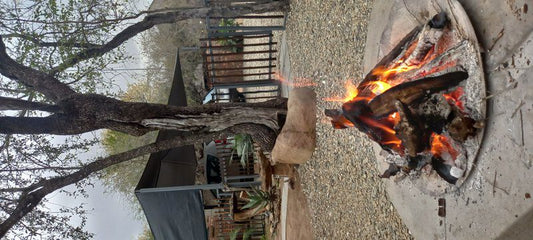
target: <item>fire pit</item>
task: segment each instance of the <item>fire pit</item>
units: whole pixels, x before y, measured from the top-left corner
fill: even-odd
[[[433,16],[427,23],[412,30],[377,64],[357,86],[347,83],[347,95],[341,109],[328,109],[324,113],[331,118],[332,125],[338,129],[355,127],[366,134],[369,138],[378,143],[385,153],[385,161],[389,166],[380,177],[387,178],[394,176],[398,180],[407,176],[421,189],[434,194],[442,193],[450,185],[459,186],[463,183],[472,168],[482,139],[485,115],[485,87],[479,51],[473,30],[464,12],[460,8],[461,14],[449,15],[444,11]]]

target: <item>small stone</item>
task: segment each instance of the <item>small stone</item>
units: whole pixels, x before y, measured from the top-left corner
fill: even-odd
[[[463,176],[464,172],[464,170],[455,166],[452,166],[450,170],[450,175],[451,175],[456,178],[459,178]]]

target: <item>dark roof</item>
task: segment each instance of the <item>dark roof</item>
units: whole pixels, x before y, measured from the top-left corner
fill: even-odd
[[[204,210],[200,192],[199,190],[184,190],[162,191],[149,191],[145,192],[141,190],[135,193],[141,204],[155,239],[160,239],[165,240],[169,239],[176,240],[207,240],[207,234],[205,222]]]
[[[184,189],[176,186],[194,185],[197,165],[194,147],[190,145],[151,154],[136,189],[135,193],[142,207],[155,239],[187,240],[191,239],[200,240],[207,239],[207,234],[200,189]],[[187,103],[178,50],[172,86],[168,104],[176,106],[186,106]],[[176,133],[175,131],[161,130],[156,141],[159,141],[172,138]]]
[[[192,145],[189,145],[151,154],[145,169],[137,186],[136,190],[144,188],[162,187],[186,185],[193,185],[195,181],[195,173],[197,165],[194,148]],[[171,90],[169,97],[168,104],[175,106],[187,106],[186,94],[183,80],[178,51]],[[176,134],[175,131],[165,130],[160,130],[156,141],[170,139]]]

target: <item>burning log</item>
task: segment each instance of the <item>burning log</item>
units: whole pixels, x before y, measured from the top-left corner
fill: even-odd
[[[396,100],[398,100],[405,104],[409,105],[424,96],[432,93],[437,92],[457,86],[462,81],[468,78],[468,73],[461,70],[460,70],[433,77],[428,77],[413,81],[404,83],[390,89],[372,99],[368,104],[368,105],[372,112],[377,117],[381,117],[395,111],[396,109],[394,105]]]
[[[352,123],[347,119],[344,116],[342,112],[342,111],[335,109],[325,109],[325,115],[331,118],[331,121],[335,129],[342,129],[350,127],[353,127],[353,123]]]
[[[329,109],[324,112],[330,118],[335,129],[354,127],[365,133],[398,160],[388,161],[391,166],[379,177],[386,178],[396,175],[399,171],[408,172],[434,169],[445,181],[454,184],[465,174],[466,152],[463,143],[476,133],[476,127],[481,124],[472,119],[468,114],[462,100],[463,88],[468,85],[464,81],[470,77],[471,69],[468,65],[463,65],[459,57],[462,52],[459,47],[465,41],[458,43],[449,40],[455,36],[450,30],[452,26],[445,13],[439,13],[423,26],[416,28],[400,41],[398,45],[377,64],[358,86],[348,85],[349,93],[341,110]]]
[[[422,152],[428,147],[429,143],[429,137],[425,129],[418,116],[414,115],[408,107],[402,102],[397,100],[395,103],[396,108],[400,116],[400,122],[393,128],[396,130],[396,134],[401,141],[403,146],[405,147],[405,154],[411,158],[415,158],[417,154]]]
[[[445,12],[441,12],[433,17],[429,22],[429,23],[425,25],[420,34],[415,48],[408,58],[406,59],[404,63],[410,66],[413,65],[419,65],[426,57],[432,48],[434,48],[443,35],[443,30],[447,22],[447,18]]]
[[[458,178],[452,175],[452,166],[444,163],[441,159],[437,157],[433,157],[431,163],[433,168],[441,178],[442,178],[446,181],[452,184],[454,184],[457,182]]]

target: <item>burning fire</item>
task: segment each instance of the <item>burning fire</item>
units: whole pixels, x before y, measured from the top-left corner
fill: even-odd
[[[389,69],[382,68],[378,68],[373,71],[372,74],[376,75],[376,80],[368,83],[357,86],[352,83],[352,80],[348,80],[345,85],[346,91],[345,97],[324,98],[325,101],[344,102],[354,102],[363,101],[366,103],[370,102],[374,97],[405,81],[405,79],[401,79],[392,84],[391,78],[400,73],[409,71],[420,67],[418,66],[410,66],[403,64],[403,60],[399,60],[395,65],[395,66]],[[383,136],[382,137],[381,144],[385,145],[398,152],[403,153],[401,141],[395,134],[394,126],[400,121],[400,117],[398,113],[393,113],[386,117],[381,119],[369,117],[360,116],[360,120],[365,123],[365,124],[381,131]],[[344,127],[349,127],[354,126],[349,120],[336,120]]]
[[[376,76],[376,80],[357,86],[352,83],[352,80],[348,80],[345,85],[346,93],[344,97],[323,98],[325,101],[344,102],[356,102],[363,101],[366,103],[370,102],[375,96],[379,95],[393,87],[408,80],[400,77],[394,77],[398,74],[417,69],[422,65],[407,65],[401,59],[389,69],[382,67],[373,70],[372,74]],[[359,119],[365,124],[375,129],[379,129],[381,136],[380,144],[387,146],[403,155],[404,151],[401,140],[396,135],[394,128],[400,121],[400,116],[396,111],[385,117],[378,119],[368,116],[359,116]],[[454,160],[459,153],[452,146],[448,138],[444,136],[432,133],[431,140],[431,146],[429,150],[433,155],[440,157],[447,152]],[[459,109],[464,110],[463,104],[459,99],[463,94],[463,89],[460,87],[454,91],[443,95],[450,104],[455,104]],[[343,117],[342,119],[337,119],[337,124],[336,128],[351,127],[355,125]],[[443,65],[437,69],[432,69],[431,72],[425,72],[420,74],[427,75],[442,70],[455,64],[454,61]]]
[[[396,66],[390,69],[386,69],[382,67],[379,67],[373,70],[372,74],[380,77],[381,80],[385,80],[390,78],[391,76],[404,72],[419,68],[419,67],[420,66],[416,65],[409,66],[405,64],[402,64],[404,60],[399,60],[396,65]]]
[[[457,89],[447,94],[443,94],[443,95],[448,102],[449,103],[456,106],[462,111],[464,111],[465,110],[463,102],[460,99],[460,98],[464,93],[464,91],[462,87],[458,87]]]
[[[459,154],[458,151],[453,148],[451,144],[449,139],[445,136],[434,133],[432,133],[431,140],[431,152],[434,156],[441,157],[445,154],[450,154],[451,158],[455,160]]]
[[[397,74],[419,68],[419,66],[407,66],[406,64],[402,64],[404,60],[399,60],[392,69],[385,69],[382,67],[376,69],[371,73],[377,76],[377,80],[370,82],[358,87],[353,84],[351,80],[346,81],[345,87],[346,89],[346,94],[344,98],[337,97],[329,98],[324,98],[325,101],[343,102],[354,101],[359,101],[363,100],[369,102],[372,98],[405,81],[405,79],[400,79],[400,81],[395,81],[394,83],[389,79],[393,76]]]
[[[432,164],[439,175],[454,185],[460,174],[455,161],[463,152],[461,142],[473,133],[471,125],[473,119],[468,118],[462,100],[463,88],[457,87],[454,91],[443,94],[444,90],[459,86],[462,81],[468,79],[468,72],[450,56],[442,54],[451,47],[444,33],[450,29],[450,22],[445,12],[441,12],[433,17],[421,30],[413,31],[407,36],[369,73],[359,85],[354,85],[351,80],[346,82],[346,93],[344,97],[325,98],[326,101],[344,102],[341,109],[326,109],[325,113],[335,128],[356,127],[387,151],[397,153],[405,159],[405,163],[395,163],[380,176],[387,178],[402,170],[406,172],[423,167],[423,164]],[[441,104],[447,104],[454,106],[453,113],[446,112],[445,116]],[[446,102],[439,95],[436,99],[435,94],[443,95]],[[459,124],[457,119],[464,121]]]

